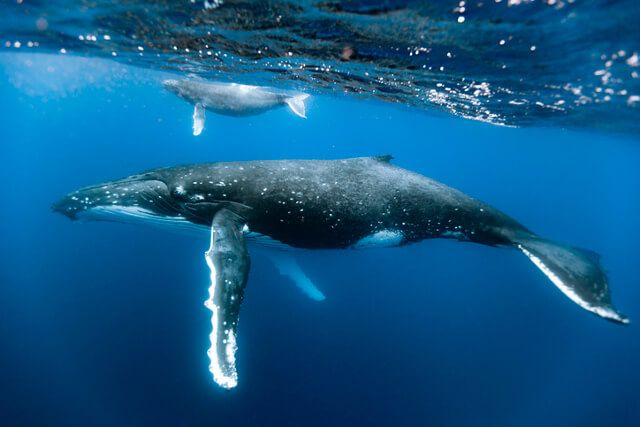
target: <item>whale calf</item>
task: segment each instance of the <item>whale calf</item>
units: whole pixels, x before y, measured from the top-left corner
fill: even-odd
[[[404,245],[432,238],[447,238],[518,250],[528,257],[563,293],[584,309],[615,323],[628,323],[628,319],[612,305],[607,277],[595,254],[540,237],[500,211],[451,187],[392,164],[390,156],[337,160],[287,160],[220,162],[154,169],[122,179],[83,188],[69,194],[53,205],[52,209],[74,220],[82,218],[119,221],[138,221],[202,232],[210,241],[204,257],[210,269],[209,299],[204,303],[212,312],[210,367],[215,382],[228,390],[238,384],[235,360],[238,319],[250,265],[247,241],[293,249],[341,249]],[[297,282],[308,295],[320,301],[324,298],[288,256],[277,261],[278,268]]]
[[[170,79],[162,81],[163,87],[195,106],[193,116],[193,135],[198,135],[203,131],[205,120],[205,109],[219,114],[238,117],[256,115],[286,105],[298,116],[306,118],[304,100],[310,95],[302,94],[291,95],[277,92],[275,89],[234,83],[221,83],[207,82],[185,79],[180,80]]]

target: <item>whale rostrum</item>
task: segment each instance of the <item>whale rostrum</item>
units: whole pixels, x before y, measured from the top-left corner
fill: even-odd
[[[167,79],[162,82],[163,87],[188,102],[194,105],[193,122],[193,134],[197,136],[203,131],[205,122],[205,109],[218,114],[239,117],[256,115],[277,108],[287,105],[296,115],[306,119],[304,100],[310,95],[302,93],[293,94],[279,93],[277,89],[233,83],[207,82],[197,80],[183,79],[179,80]]]
[[[540,237],[500,211],[459,191],[424,176],[391,164],[391,156],[332,160],[280,160],[207,163],[156,169],[118,180],[83,188],[71,193],[53,205],[53,209],[73,219],[83,218],[118,221],[136,221],[208,234],[211,243],[205,257],[211,273],[209,295],[206,305],[212,312],[210,367],[215,382],[226,389],[237,385],[235,362],[238,321],[250,264],[247,241],[278,247],[273,258],[280,271],[291,278],[310,297],[319,301],[325,298],[295,263],[292,253],[279,249],[344,249],[380,246],[400,246],[432,238],[447,238],[518,250],[530,259],[556,287],[581,307],[603,318],[618,323],[630,322],[612,305],[607,277],[596,254]]]

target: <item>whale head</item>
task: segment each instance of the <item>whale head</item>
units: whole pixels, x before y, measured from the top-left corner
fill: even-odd
[[[169,186],[161,177],[146,173],[79,189],[67,195],[53,204],[51,208],[55,212],[61,213],[72,220],[99,220],[123,222],[189,222],[185,215],[185,206],[186,196],[178,191],[171,191]]]
[[[190,103],[195,104],[202,96],[203,92],[202,83],[184,79],[182,80],[168,79],[163,81],[162,82],[162,86],[170,92]]]
[[[73,220],[95,220],[133,223],[148,223],[167,227],[175,231],[198,232],[209,229],[214,214],[223,207],[232,207],[235,212],[248,214],[249,208],[233,201],[231,188],[225,186],[224,178],[213,164],[203,164],[196,168],[188,167],[161,168],[124,178],[78,189],[68,194],[53,204],[51,210],[62,214]]]

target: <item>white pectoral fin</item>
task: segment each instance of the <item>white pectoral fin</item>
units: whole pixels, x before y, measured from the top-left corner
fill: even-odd
[[[193,132],[194,136],[200,135],[204,127],[205,119],[205,109],[203,105],[199,103],[197,103],[194,108],[193,119]]]
[[[301,269],[291,254],[284,252],[275,253],[275,251],[269,254],[269,255],[281,274],[285,275],[292,279],[296,286],[306,295],[312,299],[317,301],[321,301],[325,299],[324,295],[311,281],[308,277]]]
[[[211,346],[208,351],[210,362],[209,368],[216,383],[227,389],[237,386],[237,373],[235,364],[236,342],[239,314],[250,267],[250,258],[246,246],[242,230],[243,224],[242,219],[236,214],[226,209],[222,209],[214,215],[211,230],[211,245],[205,256],[210,272],[211,283],[209,289],[209,297],[205,305],[212,313],[212,331],[210,335]]]
[[[291,110],[297,115],[303,118],[306,118],[306,116],[304,100],[310,96],[306,94],[302,94],[300,95],[294,96],[286,99],[285,101]]]

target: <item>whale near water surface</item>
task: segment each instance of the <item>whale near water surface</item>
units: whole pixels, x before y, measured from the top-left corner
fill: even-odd
[[[382,246],[401,246],[433,238],[446,238],[520,251],[534,263],[558,289],[581,307],[603,318],[618,323],[630,322],[612,305],[607,276],[594,253],[552,241],[539,236],[500,211],[451,187],[392,164],[390,156],[334,160],[283,160],[218,162],[154,169],[125,178],[79,189],[69,194],[51,207],[73,220],[86,219],[141,222],[186,230],[200,231],[210,242],[204,258],[210,270],[209,298],[204,305],[212,311],[211,347],[208,352],[211,372],[216,383],[227,389],[235,387],[238,379],[235,360],[239,313],[249,272],[250,258],[247,243],[263,244],[289,250],[273,250],[273,259],[280,271],[289,276],[311,298],[321,300],[325,297],[311,282],[295,262],[294,249],[349,249]]]
[[[184,100],[194,105],[193,122],[193,133],[197,136],[202,132],[205,122],[205,110],[228,116],[240,117],[256,115],[287,105],[296,115],[306,119],[304,100],[310,95],[299,93],[293,95],[278,92],[276,89],[235,83],[205,82],[196,80],[184,79],[179,80],[167,79],[162,82],[163,87]]]

